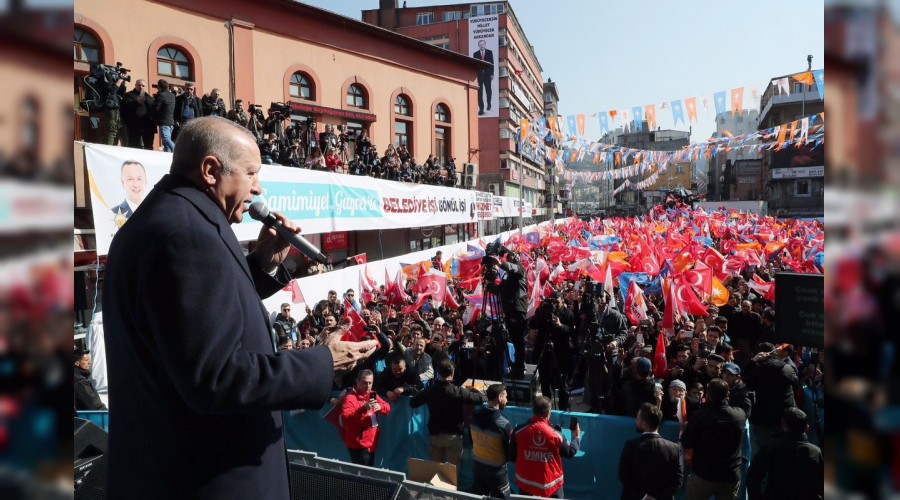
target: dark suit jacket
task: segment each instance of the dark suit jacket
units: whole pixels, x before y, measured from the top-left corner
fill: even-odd
[[[279,290],[289,279],[282,265],[278,280],[262,271],[254,255],[245,256],[224,214],[204,193],[183,179],[167,174],[141,203],[148,209],[138,211],[118,233],[109,251],[103,299],[111,406],[109,442],[109,498],[189,498],[202,499],[289,498],[289,489],[281,410],[321,407],[327,399],[333,378],[332,357],[327,347],[275,353],[271,338],[269,317],[260,300]]]
[[[117,214],[121,212],[126,218],[130,218],[132,215],[132,210],[130,206],[127,202],[127,200],[123,200],[122,203],[111,208],[112,214]]]
[[[184,121],[182,117],[184,108],[186,105],[187,98],[187,93],[183,93],[175,98],[174,121],[184,126]],[[201,98],[195,95],[192,100],[191,106],[194,110],[194,117],[198,118],[203,116],[201,109]]]
[[[494,72],[494,56],[491,50],[485,49],[484,61],[491,63],[491,68],[480,69],[478,74],[479,78],[489,78],[493,76]],[[481,60],[480,50],[475,50],[472,57],[476,59]]]
[[[645,434],[640,437],[626,442],[620,458],[618,477],[623,486],[621,500],[638,500],[648,494],[658,500],[674,499],[675,494],[682,484],[684,474],[682,448],[677,444],[667,440],[656,434]]]

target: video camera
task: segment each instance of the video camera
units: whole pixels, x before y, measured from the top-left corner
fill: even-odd
[[[484,282],[492,282],[496,279],[497,271],[492,257],[502,257],[513,252],[497,241],[496,241],[486,246],[485,255],[482,259],[483,275]]]
[[[121,62],[117,62],[115,66],[105,64],[91,63],[88,75],[84,77],[83,84],[85,92],[85,98],[79,103],[86,112],[118,109],[120,105],[120,97],[118,93],[119,80],[131,82],[130,69],[124,68]]]
[[[285,103],[279,102],[271,102],[269,108],[272,112],[274,119],[279,120],[283,120],[290,116],[291,112],[290,106]]]

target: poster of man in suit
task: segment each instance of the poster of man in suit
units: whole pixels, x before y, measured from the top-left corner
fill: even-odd
[[[497,62],[496,58],[499,53],[498,16],[494,15],[474,17],[469,19],[469,47],[472,52],[472,58],[487,62],[491,66],[479,70],[477,74],[479,118],[499,117],[499,80],[497,72]]]

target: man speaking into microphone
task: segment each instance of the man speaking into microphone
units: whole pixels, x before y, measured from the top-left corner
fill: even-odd
[[[118,234],[108,253],[103,298],[109,372],[110,418],[108,491],[110,498],[290,498],[281,409],[319,408],[327,401],[335,372],[347,372],[377,349],[377,341],[349,343],[332,338],[323,346],[302,350],[275,352],[271,341],[269,315],[260,301],[284,287],[290,279],[282,263],[288,252],[288,242],[269,226],[261,230],[256,251],[245,257],[230,225],[241,221],[254,196],[261,193],[259,178],[261,159],[254,138],[246,129],[220,117],[197,118],[184,125],[177,141],[169,174],[162,178]],[[279,214],[274,214],[284,228],[296,235],[300,230]]]

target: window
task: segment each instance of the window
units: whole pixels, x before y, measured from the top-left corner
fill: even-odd
[[[94,35],[80,28],[74,28],[74,61],[90,63],[100,63],[102,52],[100,43]]]
[[[499,132],[500,132],[500,138],[503,139],[509,139],[510,137],[510,130],[505,128],[501,128]]]
[[[396,97],[394,104],[394,110],[395,114],[406,116],[412,116],[412,112],[411,107],[408,100],[405,96],[401,94]]]
[[[504,47],[508,45],[508,40],[506,36],[500,36],[499,39],[499,45],[500,47]]]
[[[461,19],[464,13],[459,11],[452,12],[444,12],[442,15],[442,21],[446,22],[451,21],[455,21]]]
[[[310,79],[305,73],[297,72],[291,76],[290,83],[290,96],[308,100],[314,100],[314,95]]]
[[[491,15],[504,13],[504,4],[490,4],[488,5],[472,5],[470,9],[470,14],[473,16]]]
[[[682,174],[684,171],[684,166],[679,164],[677,165],[676,166],[676,173],[678,174]]]
[[[449,112],[447,108],[444,104],[437,104],[435,108],[435,114],[434,119],[439,122],[450,123],[450,116]]]
[[[157,54],[157,73],[161,76],[168,76],[178,78],[184,80],[193,80],[191,64],[184,52],[172,46],[167,46],[160,49]]]
[[[436,47],[447,50],[451,50],[449,41],[448,43],[443,43],[435,45]]]
[[[365,94],[361,86],[352,83],[348,88],[346,96],[346,102],[348,106],[366,109],[367,107]]]
[[[40,109],[37,100],[33,98],[26,98],[22,104],[21,114],[22,118],[20,129],[21,131],[21,150],[29,157],[37,157],[40,142],[40,136],[39,119]]]
[[[499,107],[502,108],[508,108],[509,106],[509,99],[507,98],[500,98],[499,103]]]
[[[421,12],[416,14],[416,25],[425,25],[434,23],[434,12]]]
[[[811,196],[810,191],[809,180],[797,180],[794,184],[794,192],[795,196],[806,197]]]
[[[448,154],[449,146],[448,148],[449,130],[444,127],[435,127],[435,140],[434,151],[436,158],[437,164],[444,165],[448,159]]]
[[[409,123],[405,121],[398,120],[395,121],[394,144],[395,147],[399,147],[401,145],[406,145],[409,149],[410,139],[410,127]]]
[[[508,68],[504,66],[501,66],[499,69],[499,76],[502,77],[508,77]]]

